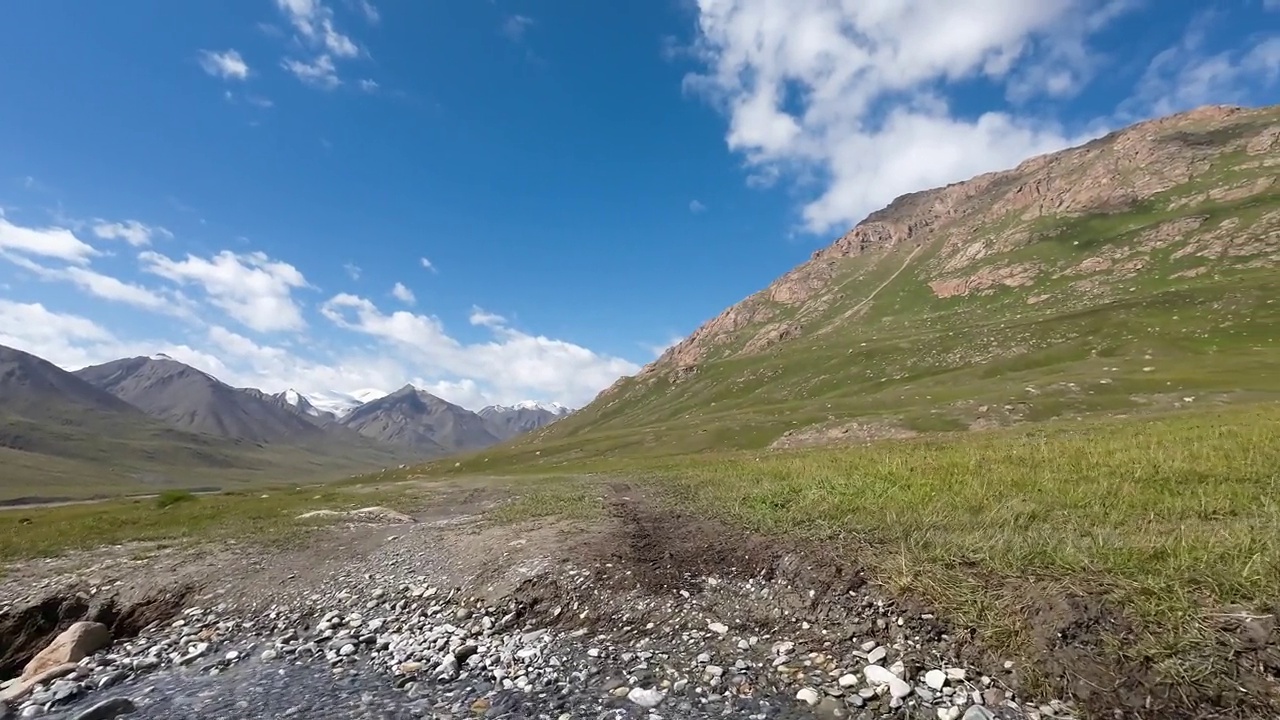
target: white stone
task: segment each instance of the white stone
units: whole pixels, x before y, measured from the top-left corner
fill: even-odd
[[[727,633],[729,629],[727,626],[719,622],[712,622],[708,624],[708,629],[718,634],[723,635]]]
[[[665,698],[665,693],[656,688],[633,688],[627,694],[627,699],[638,706],[645,708],[653,708],[660,704]]]
[[[961,707],[953,706],[937,708],[937,715],[940,720],[958,720],[962,713]]]
[[[848,688],[856,686],[862,681],[857,675],[850,673],[838,677],[838,685],[842,688]]]
[[[903,698],[911,693],[911,685],[882,666],[876,665],[868,665],[863,671],[868,684],[874,687],[883,686],[888,686],[891,695],[896,698]]]
[[[957,681],[964,681],[967,677],[967,671],[962,668],[945,668],[945,674],[948,680]]]
[[[806,703],[808,705],[812,706],[816,705],[821,701],[821,697],[819,693],[813,689],[805,687],[798,691],[796,695],[796,699]]]
[[[924,679],[925,684],[934,690],[940,691],[945,685],[947,681],[947,675],[943,670],[934,669],[926,672]]]
[[[887,649],[881,646],[874,648],[869,652],[867,657],[868,663],[874,665],[878,664],[887,657]]]

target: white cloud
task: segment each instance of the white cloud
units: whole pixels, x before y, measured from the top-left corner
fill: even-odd
[[[185,345],[150,341],[122,341],[107,329],[82,316],[54,311],[39,303],[24,303],[0,298],[0,343],[35,355],[68,370],[72,370],[120,358],[161,352],[220,377],[228,371],[216,357]]]
[[[433,272],[437,274],[438,270],[434,265],[429,259],[425,257],[420,257],[420,263],[422,267]]]
[[[121,222],[109,222],[98,218],[92,228],[94,234],[99,238],[122,240],[135,247],[147,246],[156,235],[172,237],[172,233],[162,227],[152,227],[135,220],[128,220]]]
[[[477,306],[473,306],[468,318],[471,325],[495,328],[501,327],[507,324],[506,318],[500,315],[488,312]]]
[[[50,268],[22,257],[4,256],[13,263],[45,280],[68,282],[95,297],[177,317],[194,318],[193,303],[179,292],[164,293],[135,284],[80,266],[70,266],[62,268]]]
[[[232,49],[222,51],[200,50],[199,64],[208,74],[225,79],[245,80],[250,73],[250,69],[237,50]]]
[[[514,14],[505,19],[502,26],[502,32],[506,37],[514,42],[518,42],[523,39],[527,31],[534,23],[533,19],[524,15]]]
[[[1121,115],[1129,120],[1151,115],[1164,115],[1208,104],[1239,103],[1246,104],[1280,82],[1280,37],[1272,35],[1217,53],[1207,53],[1205,34],[1214,15],[1207,13],[1201,15],[1190,25],[1179,43],[1158,54],[1149,64],[1139,84],[1136,95],[1121,107]]]
[[[375,93],[379,88],[379,84],[375,81],[371,79],[361,79],[358,84],[361,90],[367,93]]]
[[[111,333],[94,322],[79,316],[52,312],[39,303],[22,303],[0,298],[0,343],[12,347],[28,344],[33,340],[46,342],[60,339],[84,341],[101,341],[113,339]],[[20,331],[20,335],[8,335],[13,331]]]
[[[1014,87],[1021,98],[1070,94],[1090,68],[1090,57],[1082,47],[1086,38],[1132,4],[1126,0],[815,0],[699,0],[697,51],[707,71],[686,77],[686,87],[707,97],[728,115],[727,145],[746,156],[753,184],[768,184],[786,176],[821,183],[819,194],[802,209],[805,228],[818,233],[843,230],[898,195],[1012,165],[1030,155],[1058,149],[1076,140],[1054,124],[995,110],[966,118],[956,117],[940,92],[953,82],[979,79]]]
[[[309,286],[302,273],[288,263],[272,260],[262,252],[239,254],[224,250],[210,259],[187,255],[184,260],[177,261],[152,251],[143,252],[139,257],[146,271],[180,284],[195,284],[203,289],[210,302],[247,327],[260,332],[299,330],[305,327],[300,305],[292,298],[292,290]]]
[[[415,304],[416,298],[413,292],[407,287],[403,283],[397,282],[393,287],[391,292],[394,297],[402,302],[411,305]]]
[[[362,269],[354,263],[348,262],[343,265],[344,270],[350,279],[355,280],[359,280],[362,273]]]
[[[308,63],[292,58],[285,58],[280,65],[304,83],[322,89],[333,89],[342,84],[330,55],[322,54],[315,58],[314,62]]]
[[[704,212],[707,208],[705,204],[695,198],[688,205],[690,212],[697,214]]]
[[[569,342],[532,335],[506,326],[498,317],[477,309],[472,315],[474,325],[479,318],[494,334],[490,342],[465,344],[448,335],[439,319],[406,311],[383,313],[370,300],[349,294],[339,294],[328,301],[320,308],[323,315],[339,327],[378,338],[414,367],[428,368],[436,374],[472,380],[485,389],[489,399],[508,399],[535,396],[552,399],[572,406],[586,402],[621,375],[635,373],[640,368],[626,359],[603,355]]]
[[[381,18],[378,8],[372,4],[369,0],[357,0],[358,7],[368,22],[372,24],[376,24],[380,22]]]
[[[350,38],[335,28],[333,10],[319,0],[276,0],[277,5],[301,37],[313,44],[321,47],[328,53],[341,58],[353,57],[359,54],[359,48]]]
[[[13,253],[28,256],[32,255],[58,259],[77,264],[87,264],[90,258],[101,253],[80,239],[71,230],[60,227],[25,227],[14,224],[6,219],[0,211],[0,252]]]

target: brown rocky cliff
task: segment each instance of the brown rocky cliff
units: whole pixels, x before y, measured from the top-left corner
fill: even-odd
[[[964,182],[901,196],[761,291],[720,313],[640,372],[641,378],[672,370],[683,376],[720,349],[741,342],[751,347],[743,331],[773,321],[780,308],[801,308],[829,290],[840,259],[889,251],[908,244],[943,243],[936,264],[938,288],[953,294],[964,284],[944,277],[997,253],[1008,251],[1031,240],[1033,222],[1045,218],[1123,211],[1152,196],[1189,182],[1210,167],[1214,158],[1227,151],[1240,149],[1255,155],[1271,152],[1280,142],[1274,110],[1213,106],[1134,125],[1074,148],[1029,159],[1011,170],[985,174]],[[1027,273],[1024,269],[1014,269],[970,285],[979,287],[998,282],[1011,286]],[[999,223],[1002,232],[990,232]]]

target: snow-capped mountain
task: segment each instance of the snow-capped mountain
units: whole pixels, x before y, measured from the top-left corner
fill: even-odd
[[[369,402],[385,396],[389,393],[376,389],[361,389],[348,393],[344,393],[333,391],[313,392],[304,396],[294,390],[285,392],[293,392],[308,402],[308,404],[322,412],[329,413],[338,418],[345,416],[356,408]]]
[[[545,426],[571,413],[571,409],[557,403],[540,403],[533,401],[524,401],[511,406],[494,405],[483,408],[478,413],[486,422],[494,434],[504,440]]]
[[[306,415],[318,418],[332,414],[319,409],[305,396],[291,388],[276,396],[281,400]]]
[[[482,413],[487,410],[491,410],[495,412],[509,412],[521,410],[543,410],[558,416],[568,415],[573,410],[558,403],[553,402],[549,403],[542,403],[530,400],[522,401],[510,406],[498,405],[494,405],[488,406],[480,411]]]

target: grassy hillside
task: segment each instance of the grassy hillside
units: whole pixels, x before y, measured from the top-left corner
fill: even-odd
[[[463,464],[476,469],[518,465],[554,468],[586,458],[673,456],[712,450],[753,449],[830,440],[854,441],[944,431],[966,432],[1027,423],[1280,399],[1280,203],[1280,110],[1268,109],[1230,115],[1211,124],[1195,114],[1132,130],[1015,170],[900,201],[845,237],[918,227],[905,240],[853,253],[838,244],[721,316],[638,376],[622,380],[581,412],[516,442],[471,456]],[[1076,197],[1101,165],[1114,188]],[[1074,203],[1083,209],[1056,214],[1041,207]],[[1028,206],[1025,188],[1038,188],[1044,201]],[[1128,169],[1121,160],[1133,154],[1142,165]]]

